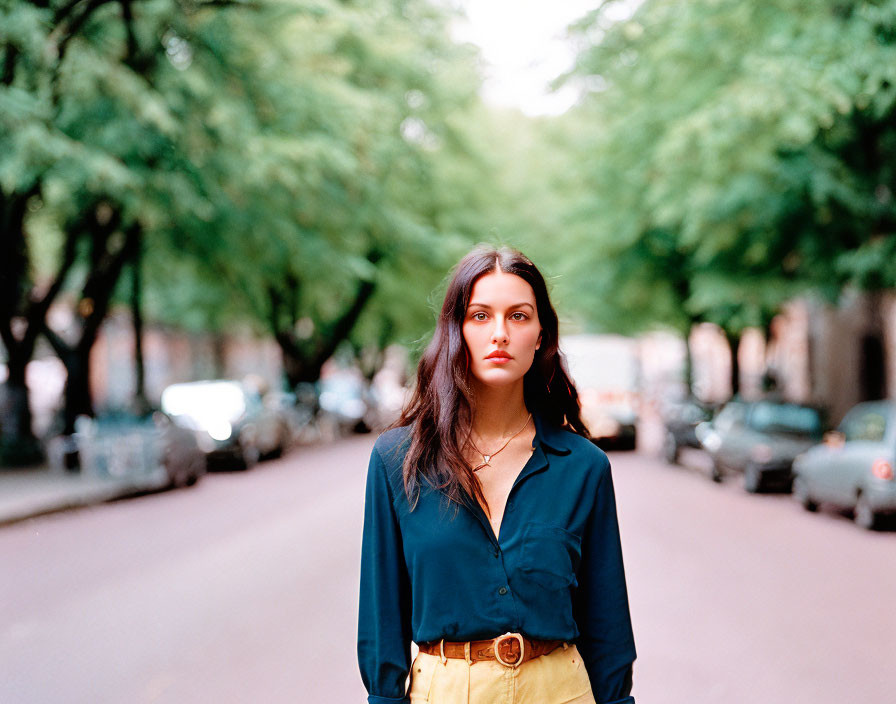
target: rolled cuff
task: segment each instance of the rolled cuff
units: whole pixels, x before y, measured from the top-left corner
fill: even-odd
[[[399,698],[395,698],[383,697],[375,695],[368,695],[368,704],[410,704],[410,700],[407,696]]]

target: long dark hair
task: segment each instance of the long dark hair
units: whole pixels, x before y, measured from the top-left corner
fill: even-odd
[[[489,512],[480,482],[464,458],[463,446],[469,436],[474,402],[469,375],[469,358],[462,329],[473,286],[480,277],[497,270],[519,276],[531,286],[534,292],[538,317],[542,328],[541,341],[532,365],[524,377],[524,400],[529,411],[540,415],[544,422],[566,428],[588,438],[588,433],[581,419],[577,392],[567,373],[558,342],[558,319],[550,301],[545,280],[535,265],[519,251],[506,247],[498,248],[480,245],[464,257],[456,266],[445,296],[434,334],[418,365],[416,386],[396,426],[410,426],[410,439],[403,465],[404,487],[410,501],[414,505],[423,478],[459,505],[467,497],[473,497]]]

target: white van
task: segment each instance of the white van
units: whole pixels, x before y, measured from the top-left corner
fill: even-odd
[[[568,370],[578,390],[582,409],[582,419],[591,434],[593,441],[603,449],[635,449],[636,442],[641,370],[638,342],[634,339],[616,335],[581,334],[561,337],[560,348],[566,357]]]

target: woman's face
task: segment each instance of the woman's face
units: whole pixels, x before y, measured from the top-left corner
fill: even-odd
[[[475,380],[487,386],[501,386],[521,381],[532,364],[535,352],[540,344],[541,328],[537,312],[535,296],[532,287],[521,277],[500,271],[496,271],[480,277],[474,284],[462,328],[463,335],[470,357],[470,372]]]

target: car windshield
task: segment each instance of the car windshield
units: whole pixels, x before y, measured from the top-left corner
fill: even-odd
[[[756,430],[761,432],[816,436],[820,435],[822,430],[821,419],[818,411],[812,408],[791,404],[760,403],[754,407],[750,417],[750,425]]]

